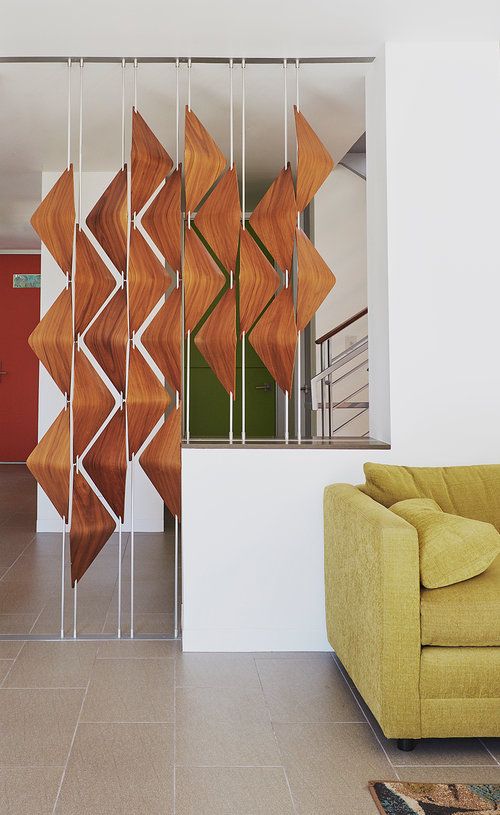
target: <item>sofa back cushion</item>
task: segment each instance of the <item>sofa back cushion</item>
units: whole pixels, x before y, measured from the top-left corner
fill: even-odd
[[[491,523],[500,532],[500,465],[485,465],[442,467],[409,467],[370,463],[365,463],[364,468],[366,483],[359,488],[378,502],[389,508],[399,501],[414,498],[432,498],[444,512]]]

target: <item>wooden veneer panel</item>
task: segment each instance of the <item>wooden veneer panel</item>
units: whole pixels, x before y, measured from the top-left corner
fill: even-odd
[[[172,514],[180,517],[181,513],[181,431],[182,419],[181,404],[177,409],[173,410],[140,457],[140,464]]]
[[[129,315],[130,325],[130,332],[137,331],[155,306],[171,285],[171,280],[170,276],[140,233],[138,229],[132,229],[130,237],[130,250],[128,276]]]
[[[30,335],[27,341],[34,352],[63,393],[69,397],[70,391],[73,340],[71,292],[69,288],[63,290]]]
[[[86,222],[89,229],[120,273],[126,271],[127,249],[127,226],[128,220],[127,197],[127,166],[125,165],[116,175],[97,202],[87,217]]]
[[[150,205],[142,216],[141,223],[144,228],[163,255],[171,268],[175,272],[180,272],[181,268],[181,191],[182,173],[181,164],[178,169],[171,174]]]
[[[249,223],[282,270],[291,272],[294,240],[294,231],[297,218],[297,208],[290,163],[288,163],[286,169],[282,169],[280,173],[268,189],[257,205],[249,219]]]
[[[127,305],[125,288],[120,288],[87,331],[85,337],[85,344],[108,376],[119,392],[125,392],[126,374],[126,353],[128,338]]]
[[[161,182],[169,173],[173,165],[173,161],[158,139],[138,111],[133,110],[132,115],[131,177],[131,213],[139,213]]]
[[[306,327],[336,282],[336,278],[323,259],[303,231],[297,227],[296,232],[297,258],[297,327],[300,332]]]
[[[116,285],[115,278],[96,250],[87,236],[81,229],[76,230],[76,265],[74,283],[75,311],[75,335],[83,333],[101,306],[114,289]]]
[[[294,110],[297,141],[297,177],[296,188],[297,208],[300,212],[305,209],[334,167],[333,159],[308,122],[301,112],[294,106]]]
[[[235,270],[239,236],[241,210],[240,206],[236,168],[232,167],[224,175],[196,214],[196,226],[228,272]]]
[[[297,329],[295,320],[292,287],[290,286],[281,290],[265,312],[249,335],[249,341],[256,352],[279,386],[291,395],[297,336]]]
[[[126,402],[129,446],[128,450],[129,458],[138,451],[158,421],[164,414],[170,402],[170,398],[162,385],[140,352],[137,348],[130,348],[130,354],[127,398]]]
[[[248,333],[263,310],[280,286],[280,278],[278,273],[262,252],[247,230],[240,229],[240,263],[238,280],[239,284],[239,301],[240,335],[244,332]]]
[[[115,514],[123,520],[124,514],[127,463],[126,448],[126,428],[125,409],[118,409],[83,459],[83,464],[88,474]]]
[[[86,571],[105,544],[115,529],[115,522],[81,473],[76,473],[74,477],[72,504],[72,519],[70,533],[71,572],[71,582],[73,587],[76,580],[80,581]]]
[[[76,218],[75,214],[73,165],[70,165],[69,169],[65,170],[36,210],[31,219],[31,224],[63,272],[71,276],[72,266],[74,228]]]
[[[79,350],[75,352],[74,370],[73,407],[73,457],[81,456],[85,449],[109,415],[114,406],[115,402],[110,392],[92,364],[83,351]]]
[[[226,165],[226,159],[212,137],[204,127],[193,111],[186,106],[185,113],[185,147],[184,160],[186,211],[193,213],[204,196],[223,172]]]
[[[29,456],[26,463],[29,470],[40,485],[58,512],[62,517],[68,518],[69,500],[70,456],[70,411],[66,409],[61,412]]]
[[[181,364],[182,335],[181,328],[182,293],[180,287],[172,291],[151,322],[142,334],[141,341],[171,386],[180,393],[182,385]]]
[[[186,333],[193,330],[205,313],[208,308],[225,285],[226,280],[224,275],[203,245],[200,239],[192,228],[185,231],[184,284],[184,329]]]
[[[199,330],[195,337],[195,344],[227,392],[235,395],[236,383],[236,347],[237,343],[236,322],[236,290],[233,288],[226,291],[214,309]]]

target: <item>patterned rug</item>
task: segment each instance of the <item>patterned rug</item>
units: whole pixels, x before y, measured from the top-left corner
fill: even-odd
[[[500,815],[500,784],[439,784],[408,782],[391,782],[375,781],[369,783],[369,788],[381,815],[460,815],[466,813],[470,815]]]

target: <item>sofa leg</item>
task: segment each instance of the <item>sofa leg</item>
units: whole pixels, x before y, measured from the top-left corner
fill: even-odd
[[[399,750],[409,752],[416,748],[417,740],[415,739],[398,739],[397,746]]]

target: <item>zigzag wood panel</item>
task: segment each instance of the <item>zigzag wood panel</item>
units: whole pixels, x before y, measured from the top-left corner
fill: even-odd
[[[185,184],[185,211],[193,213],[202,199],[222,173],[226,165],[226,160],[223,154],[211,136],[201,123],[192,110],[186,106],[185,113],[185,158],[184,162]]]
[[[290,271],[292,267],[294,232],[297,216],[297,208],[290,164],[288,163],[286,169],[283,169],[268,189],[254,210],[249,220],[250,225],[264,244],[281,269]]]
[[[151,311],[171,285],[171,278],[165,269],[140,233],[138,229],[132,229],[130,237],[130,248],[128,278],[129,315],[130,325],[130,332],[137,331]]]
[[[235,395],[236,383],[236,347],[237,343],[236,322],[236,290],[233,288],[226,291],[214,309],[198,331],[194,341],[196,345],[227,392]]]
[[[184,303],[185,307],[184,322],[184,328],[186,333],[193,330],[203,316],[210,305],[225,285],[226,278],[203,245],[199,238],[192,228],[185,231],[184,284]]]
[[[300,213],[305,209],[334,167],[333,159],[301,112],[294,106],[298,154],[297,169],[297,208]]]
[[[196,226],[228,272],[235,270],[238,247],[240,220],[241,213],[236,168],[234,167],[228,170],[218,183],[213,191],[198,211],[195,220]]]
[[[180,517],[181,513],[181,422],[182,418],[181,405],[171,412],[164,423],[140,457],[140,464],[172,514]]]
[[[244,332],[248,333],[253,325],[280,285],[280,276],[267,259],[247,230],[240,229],[240,247],[239,288],[239,303],[240,335]]]
[[[126,451],[125,410],[120,409],[113,416],[87,453],[83,460],[84,466],[90,477],[117,516],[123,520],[124,514],[127,461]]]
[[[74,282],[75,312],[75,335],[83,333],[86,328],[104,302],[114,289],[116,285],[115,279],[85,233],[77,228],[76,235],[76,266]]]
[[[63,290],[30,335],[28,342],[30,346],[56,383],[62,392],[69,396],[70,390],[73,340],[71,290],[69,288]]]
[[[31,219],[31,224],[63,272],[71,277],[72,265],[73,243],[75,219],[73,164],[69,169],[65,170],[34,213]]]
[[[182,164],[172,173],[142,216],[141,223],[144,228],[163,255],[171,268],[175,272],[180,271],[181,267],[181,192]]]
[[[173,165],[172,159],[139,113],[133,109],[132,116],[131,178],[131,213],[139,213],[164,178],[168,175]]]
[[[86,224],[119,272],[126,272],[127,246],[127,227],[128,221],[127,198],[127,166],[125,165],[117,174],[97,202],[87,217]]]
[[[300,332],[306,327],[319,307],[335,284],[336,278],[327,265],[303,231],[297,227],[296,232],[297,258],[298,262],[297,291],[297,327]]]
[[[155,425],[164,414],[171,400],[164,388],[140,352],[137,348],[130,348],[128,387],[126,405],[127,411],[129,450],[129,458],[138,451]]]
[[[88,330],[85,336],[86,345],[118,391],[124,392],[126,379],[126,352],[128,339],[127,306],[125,289],[119,288],[106,307],[98,316]]]
[[[76,473],[73,484],[72,517],[70,536],[71,568],[71,581],[73,587],[76,580],[80,581],[86,571],[105,544],[115,529],[115,522],[81,473]]]
[[[249,336],[249,341],[279,386],[290,395],[292,387],[297,331],[295,320],[292,288],[290,286],[281,290],[255,326]]]
[[[85,449],[109,415],[114,406],[115,402],[112,395],[83,351],[79,350],[75,352],[74,368],[73,411],[73,457],[81,456]]]
[[[62,517],[68,518],[69,500],[70,456],[70,413],[68,409],[61,412],[34,449],[28,458],[26,463],[29,470],[40,485],[58,512]]]
[[[176,391],[181,392],[181,347],[182,343],[181,326],[181,317],[182,295],[180,287],[173,290],[143,333],[141,339],[143,345],[156,363],[168,382]]]

